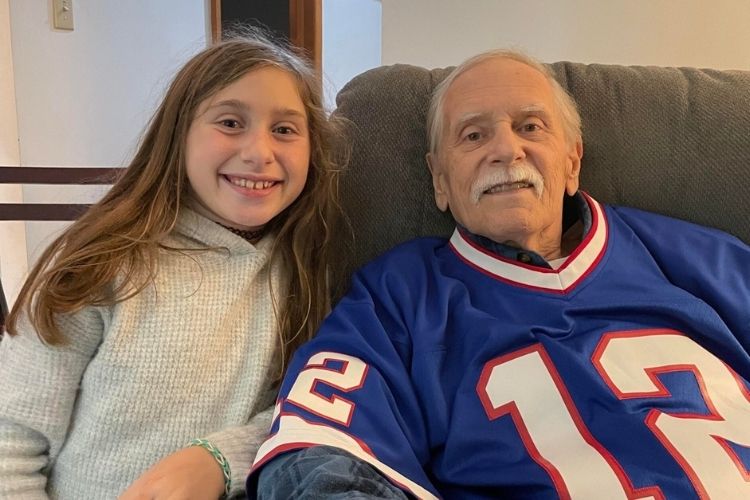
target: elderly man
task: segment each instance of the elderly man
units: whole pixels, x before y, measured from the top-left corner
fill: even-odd
[[[438,207],[452,212],[458,226],[450,240],[422,239],[403,244],[362,269],[317,336],[298,352],[282,387],[271,436],[261,449],[247,487],[252,492],[260,475],[259,497],[399,498],[409,494],[421,498],[750,498],[750,247],[718,231],[632,209],[604,206],[578,189],[582,150],[580,119],[573,102],[542,65],[514,52],[489,52],[470,59],[456,69],[436,90],[429,116],[431,150],[427,157]]]

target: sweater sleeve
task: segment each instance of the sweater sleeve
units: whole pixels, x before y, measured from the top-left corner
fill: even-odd
[[[226,429],[204,437],[218,448],[229,464],[232,486],[229,497],[244,492],[246,479],[253,461],[259,448],[267,437],[271,424],[274,407],[270,406],[265,410],[255,415],[247,425]]]
[[[67,434],[81,379],[85,369],[102,338],[103,322],[99,309],[89,308],[60,320],[60,326],[68,341],[64,346],[53,347],[43,343],[24,320],[20,334],[12,337],[5,335],[0,344],[0,378],[2,385],[0,392],[0,498],[17,497],[33,499],[47,498],[45,491],[48,472],[61,448]]]

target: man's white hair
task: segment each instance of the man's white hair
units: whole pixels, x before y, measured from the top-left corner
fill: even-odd
[[[470,69],[490,59],[510,59],[524,64],[538,71],[544,75],[552,87],[554,99],[561,116],[564,135],[570,145],[581,138],[581,119],[575,103],[572,98],[557,81],[547,66],[527,55],[517,51],[502,49],[497,49],[481,53],[466,60],[458,66],[435,88],[430,104],[427,117],[427,126],[430,151],[433,155],[437,153],[438,146],[442,137],[445,117],[444,112],[444,103],[447,92],[455,79]]]

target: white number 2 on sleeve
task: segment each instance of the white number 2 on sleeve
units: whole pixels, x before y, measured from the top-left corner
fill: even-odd
[[[304,409],[320,416],[347,426],[349,425],[354,408],[354,404],[350,401],[335,394],[328,398],[321,395],[315,388],[319,382],[345,392],[349,392],[360,388],[364,382],[367,371],[367,365],[357,358],[343,354],[331,352],[320,352],[311,357],[304,369],[299,374],[286,399]],[[341,369],[333,369],[328,366],[327,362],[341,362]]]

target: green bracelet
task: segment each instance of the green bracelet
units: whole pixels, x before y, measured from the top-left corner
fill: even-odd
[[[210,442],[204,439],[193,439],[188,444],[188,446],[199,446],[205,449],[212,455],[219,465],[221,467],[224,478],[224,496],[228,498],[231,488],[231,474],[229,465],[226,459],[220,451]]]

